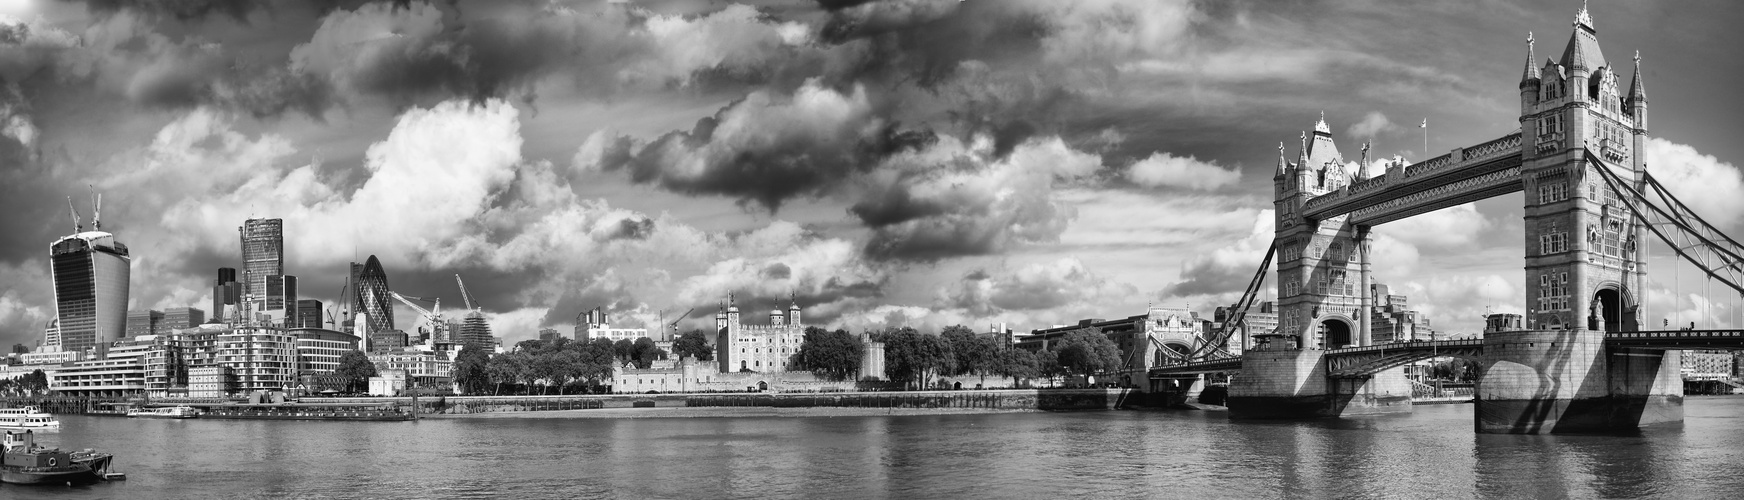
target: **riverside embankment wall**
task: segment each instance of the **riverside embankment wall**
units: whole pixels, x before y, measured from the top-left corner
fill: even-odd
[[[1015,389],[1009,390],[803,393],[708,393],[684,394],[507,396],[420,396],[417,403],[420,414],[467,414],[474,413],[653,407],[779,407],[922,408],[979,408],[1025,410],[1107,410],[1123,406],[1133,394],[1128,389]],[[302,398],[305,403],[357,403],[390,402],[409,406],[413,401],[408,397],[386,398]]]

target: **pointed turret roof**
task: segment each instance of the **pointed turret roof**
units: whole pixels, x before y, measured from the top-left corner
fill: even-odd
[[[1281,140],[1278,146],[1278,152],[1279,156],[1275,174],[1275,177],[1282,177],[1286,175],[1288,166],[1285,156],[1285,145]]]
[[[1528,44],[1528,54],[1526,61],[1522,79],[1522,84],[1537,81],[1541,79],[1541,74],[1539,69],[1535,64],[1534,38],[1532,33],[1529,31],[1527,40]]]
[[[1645,102],[1646,100],[1642,71],[1640,67],[1640,55],[1638,50],[1634,56],[1635,69],[1629,91],[1629,98],[1633,101],[1637,100]]]
[[[1596,68],[1608,66],[1603,56],[1596,38],[1596,30],[1584,3],[1581,11],[1577,14],[1573,32],[1560,62],[1564,67],[1575,70],[1589,71]]]

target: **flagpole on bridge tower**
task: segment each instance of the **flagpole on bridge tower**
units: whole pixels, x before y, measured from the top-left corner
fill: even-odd
[[[1423,130],[1424,160],[1425,162],[1430,157],[1430,152],[1428,147],[1427,134],[1427,120],[1425,117],[1419,127]]]

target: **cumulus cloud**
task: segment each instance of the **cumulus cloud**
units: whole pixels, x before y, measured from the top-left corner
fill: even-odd
[[[1472,202],[1455,206],[1377,226],[1373,232],[1387,235],[1401,242],[1425,249],[1432,254],[1445,254],[1468,249],[1486,236],[1486,231],[1496,225],[1480,212]]]
[[[1236,184],[1240,179],[1241,173],[1238,169],[1223,169],[1212,163],[1200,161],[1192,156],[1178,157],[1162,152],[1156,152],[1146,159],[1138,161],[1129,167],[1126,173],[1128,178],[1135,183],[1147,187],[1168,186],[1199,190],[1214,190],[1222,187]]]
[[[1744,219],[1744,179],[1737,166],[1720,160],[1714,156],[1700,153],[1692,147],[1655,137],[1646,141],[1645,161],[1649,172],[1675,196],[1703,218],[1721,227],[1732,227]]]
[[[1352,137],[1359,138],[1372,138],[1381,133],[1395,130],[1399,127],[1394,124],[1383,114],[1377,111],[1371,111],[1360,120],[1349,127],[1347,134]]]
[[[1055,241],[1075,215],[1072,207],[1053,199],[1055,183],[1076,181],[1089,176],[1101,167],[1101,157],[1072,149],[1056,137],[1026,141],[1002,159],[994,157],[991,139],[983,136],[970,145],[946,136],[929,148],[895,155],[883,169],[865,179],[865,191],[848,211],[874,230],[866,253],[880,259],[931,260],[956,256],[998,253],[1022,243]]]
[[[942,306],[962,309],[975,316],[989,317],[1003,311],[1025,311],[1053,309],[1076,304],[1094,304],[1108,302],[1121,302],[1138,292],[1132,285],[1107,279],[1092,272],[1079,260],[1074,258],[1063,258],[1054,261],[1031,264],[1014,270],[1002,270],[994,274],[984,270],[976,270],[966,274],[949,288],[940,291],[936,303]]]
[[[1261,210],[1255,218],[1250,233],[1236,243],[1187,260],[1183,263],[1179,279],[1165,287],[1161,292],[1163,298],[1181,298],[1206,295],[1225,295],[1242,291],[1252,278],[1274,238],[1275,213],[1271,210]]]

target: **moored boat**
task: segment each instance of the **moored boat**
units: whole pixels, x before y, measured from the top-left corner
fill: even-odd
[[[201,415],[206,419],[296,420],[384,421],[408,421],[416,419],[414,415],[393,405],[368,404],[364,405],[327,405],[284,403],[280,404],[233,404],[208,406]]]
[[[19,484],[87,484],[103,480],[113,456],[87,449],[76,452],[64,452],[57,448],[44,448],[34,444],[34,431],[15,432],[6,430],[4,443],[0,443],[0,483]]]
[[[41,411],[35,406],[26,406],[21,408],[12,408],[0,409],[0,430],[11,431],[58,432],[61,426],[60,422],[51,414]]]
[[[129,409],[126,415],[131,418],[151,418],[178,419],[195,418],[199,416],[200,412],[191,406],[181,405],[180,406],[145,409]]]

